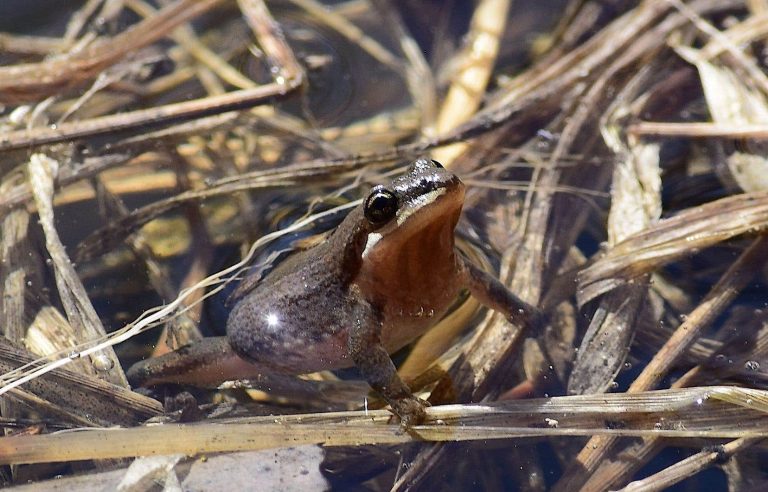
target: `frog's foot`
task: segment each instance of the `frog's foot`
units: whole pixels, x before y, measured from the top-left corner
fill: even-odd
[[[177,423],[200,421],[204,418],[204,413],[200,408],[196,399],[192,394],[187,391],[183,391],[171,397],[166,397],[164,403],[164,411],[167,413],[178,413]]]
[[[428,402],[413,395],[396,400],[390,402],[392,410],[399,418],[402,430],[407,430],[411,427],[423,423],[427,418],[426,407],[430,405]]]

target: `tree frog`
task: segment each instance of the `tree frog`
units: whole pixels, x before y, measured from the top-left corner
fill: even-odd
[[[484,305],[500,312],[514,322],[528,324],[537,317],[537,309],[520,300],[498,280],[469,262],[455,248],[454,231],[462,210],[465,188],[459,178],[434,160],[421,158],[412,163],[406,173],[385,186],[374,186],[360,206],[354,208],[325,242],[291,256],[235,302],[227,320],[227,336],[208,338],[165,355],[135,364],[127,373],[132,384],[149,385],[163,382],[208,384],[272,373],[298,374],[356,366],[367,382],[386,399],[406,427],[425,419],[424,402],[414,396],[398,374],[389,355],[419,337],[444,315],[462,289],[466,289]]]

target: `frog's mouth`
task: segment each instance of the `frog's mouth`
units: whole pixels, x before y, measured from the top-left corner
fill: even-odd
[[[404,244],[419,233],[434,235],[436,230],[444,230],[452,238],[454,229],[459,218],[464,199],[464,186],[460,182],[455,186],[438,188],[427,193],[406,200],[401,206],[394,220],[375,232],[370,233],[362,257],[367,257],[376,247],[383,238],[389,247],[398,244]]]

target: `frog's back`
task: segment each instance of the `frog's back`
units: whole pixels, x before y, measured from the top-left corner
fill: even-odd
[[[287,373],[299,373],[352,366],[347,356],[348,321],[351,317],[347,288],[334,261],[320,261],[328,252],[329,247],[322,245],[308,251],[292,255],[272,272],[252,291],[237,301],[230,314],[227,324],[227,335],[234,350],[244,358]]]

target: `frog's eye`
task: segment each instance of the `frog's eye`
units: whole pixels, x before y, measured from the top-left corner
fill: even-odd
[[[431,161],[434,166],[441,169],[444,169],[444,167],[441,163],[437,161],[432,159]]]
[[[369,222],[374,225],[382,225],[392,219],[396,214],[398,206],[398,199],[392,192],[381,187],[376,187],[371,192],[364,202],[363,209],[364,215]]]

